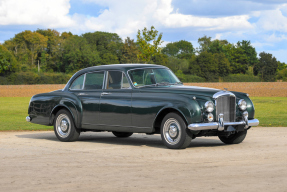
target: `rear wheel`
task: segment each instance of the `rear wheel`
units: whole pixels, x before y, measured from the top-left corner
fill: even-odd
[[[112,133],[117,137],[123,138],[131,136],[133,133],[131,132],[119,132],[113,131]]]
[[[225,136],[218,136],[221,141],[226,144],[238,144],[242,142],[245,138],[247,134],[247,130],[243,130],[245,131],[241,131],[231,135],[227,137]]]
[[[60,141],[67,142],[76,141],[78,138],[80,134],[80,130],[79,130],[75,127],[74,122],[72,116],[67,110],[63,109],[62,109],[57,112],[56,117],[54,123],[54,130],[55,134]]]
[[[164,118],[161,124],[161,137],[163,142],[168,148],[173,149],[183,149],[187,147],[188,147],[191,142],[192,138],[186,133],[187,126],[182,117],[175,113],[168,113]]]

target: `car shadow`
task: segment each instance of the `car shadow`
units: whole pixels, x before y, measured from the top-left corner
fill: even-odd
[[[81,133],[81,134],[77,142],[88,142],[108,144],[121,145],[122,145],[145,146],[159,148],[167,149],[162,142],[160,135],[152,135],[138,134],[134,134],[130,137],[126,138],[121,138],[115,137],[112,133],[106,132],[99,132],[95,133],[91,132],[84,132],[86,133]],[[203,138],[196,138],[195,140],[194,138],[188,148],[209,147],[215,147],[225,145],[219,139]],[[44,140],[48,140],[58,142],[60,142],[55,135],[54,132],[36,132],[38,133],[25,134],[21,134],[15,135],[20,138],[24,138]]]

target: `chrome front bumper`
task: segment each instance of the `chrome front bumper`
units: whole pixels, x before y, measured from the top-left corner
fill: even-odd
[[[192,131],[209,130],[214,129],[218,129],[218,131],[222,131],[224,130],[224,126],[231,126],[244,125],[246,130],[249,126],[252,126],[250,127],[259,125],[259,120],[257,119],[252,119],[252,120],[236,122],[220,122],[202,123],[196,123],[188,125],[188,129],[192,130]]]

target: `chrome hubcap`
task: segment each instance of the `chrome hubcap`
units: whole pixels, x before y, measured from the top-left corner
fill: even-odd
[[[69,127],[69,125],[66,119],[63,119],[60,124],[60,127],[63,132],[66,132]]]
[[[165,123],[163,128],[164,134],[164,138],[169,144],[173,145],[177,144],[180,140],[181,136],[181,128],[179,123],[176,119],[172,118],[169,118]]]
[[[176,126],[174,125],[170,125],[169,130],[169,135],[174,138],[175,137],[177,136],[178,132],[178,130]]]
[[[56,122],[56,130],[59,136],[63,138],[65,138],[69,136],[70,132],[70,123],[71,125],[69,117],[65,114],[61,114],[57,117]]]

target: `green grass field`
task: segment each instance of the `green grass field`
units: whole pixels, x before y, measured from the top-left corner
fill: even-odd
[[[37,130],[53,130],[53,126],[44,126],[26,122],[25,117],[29,114],[27,114],[30,97],[0,97],[0,131],[17,131],[32,130],[30,131]],[[283,127],[287,127],[287,97],[253,97],[251,98],[254,103],[256,112],[255,113],[256,118],[258,118],[260,122],[260,126],[276,127],[279,126]]]

